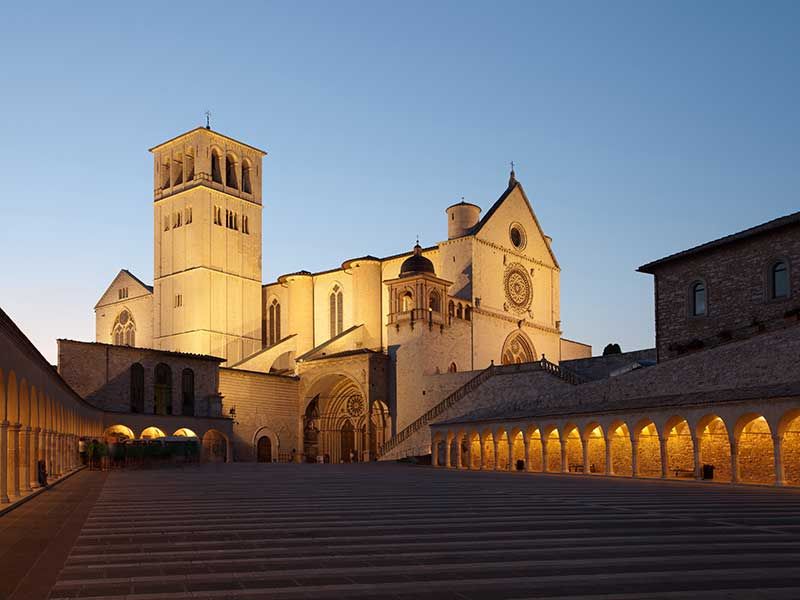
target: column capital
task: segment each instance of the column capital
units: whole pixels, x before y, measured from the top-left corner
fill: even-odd
[[[32,430],[33,429],[29,426],[25,426],[24,429],[24,430],[26,433],[30,433]]]
[[[772,435],[772,437],[773,443],[778,444],[782,444],[783,438],[783,436],[779,435]]]
[[[7,428],[8,428],[10,424],[9,421],[5,420],[1,421],[0,422],[0,428],[6,429]]]
[[[22,424],[18,422],[14,422],[16,423],[11,424],[10,428],[13,430],[20,430],[22,426]]]

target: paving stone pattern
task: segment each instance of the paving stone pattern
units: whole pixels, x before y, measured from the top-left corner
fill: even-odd
[[[612,598],[800,598],[800,491],[794,490],[561,475],[450,471],[393,464],[332,465],[250,464],[200,466],[181,470],[111,473],[60,573],[50,598],[180,599],[315,598]]]

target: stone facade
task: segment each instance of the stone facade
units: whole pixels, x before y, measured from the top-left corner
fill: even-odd
[[[426,396],[427,389],[445,390],[448,380],[431,386],[426,378],[453,371],[470,371],[505,362],[526,362],[545,356],[556,364],[564,351],[570,358],[592,355],[590,346],[561,339],[560,296],[560,265],[523,189],[512,171],[507,187],[482,219],[480,207],[464,202],[446,208],[447,239],[431,247],[381,258],[369,255],[343,261],[340,266],[318,273],[300,271],[280,276],[276,282],[261,285],[262,151],[209,129],[197,128],[152,148],[154,171],[154,288],[149,288],[125,270],[116,278],[96,307],[97,341],[222,357],[226,367],[248,372],[300,377],[300,386],[251,374],[236,378],[228,373],[220,384],[227,412],[235,405],[238,422],[248,424],[235,441],[242,458],[255,456],[254,437],[260,429],[271,432],[270,450],[285,454],[291,439],[300,458],[306,453],[341,460],[375,458],[382,443],[435,405],[437,394]],[[293,434],[278,433],[286,416],[271,424],[270,415],[294,415]],[[135,321],[137,339],[114,335],[121,320],[129,330]],[[426,266],[424,272],[408,274],[408,265],[415,260]],[[137,296],[126,299],[124,289],[136,287]],[[359,405],[359,396],[364,410],[352,414],[347,408]],[[309,422],[328,427],[314,434]],[[283,408],[274,404],[282,393]]]
[[[223,398],[224,406],[233,420],[233,442],[235,461],[253,461],[258,459],[257,451],[259,439],[265,436],[270,440],[271,460],[285,462],[291,460],[291,451],[299,447],[297,423],[298,419],[297,410],[299,389],[299,381],[297,377],[268,374],[228,368],[221,368],[219,372],[219,390]],[[230,414],[232,408],[234,413]]]
[[[668,359],[687,352],[745,337],[770,329],[782,327],[785,319],[796,320],[800,309],[800,213],[792,215],[640,267],[640,271],[654,274],[656,325],[656,342],[659,361]],[[789,270],[790,293],[784,298],[771,298],[771,267],[779,260],[785,261]],[[699,281],[706,287],[706,314],[694,316],[691,303],[692,286]]]
[[[160,351],[151,349],[82,342],[60,339],[58,343],[58,372],[71,387],[93,406],[109,412],[175,415],[213,417],[221,417],[221,403],[219,393],[218,368],[219,358]],[[156,410],[156,368],[160,364],[169,366],[171,403],[160,412]],[[131,373],[133,364],[141,365],[143,374],[143,410],[133,410]],[[184,370],[190,370],[193,376],[194,397],[192,414],[185,414],[182,393]]]

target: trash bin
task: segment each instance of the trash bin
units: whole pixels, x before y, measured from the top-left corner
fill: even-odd
[[[520,459],[519,458],[516,462],[516,470],[519,471],[523,471],[524,469],[524,464],[525,466],[524,460]]]
[[[715,466],[712,464],[703,464],[702,471],[702,478],[705,480],[711,480],[714,478],[714,474]]]

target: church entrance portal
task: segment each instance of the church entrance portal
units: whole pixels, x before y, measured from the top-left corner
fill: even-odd
[[[258,440],[257,447],[257,461],[261,463],[272,463],[272,444],[270,438],[267,436],[263,436]]]
[[[374,400],[369,407],[358,385],[350,378],[340,373],[321,377],[309,390],[306,396],[309,400],[303,416],[303,450],[306,461],[340,463],[369,460],[377,455],[377,449],[391,433],[388,407],[382,401]]]

